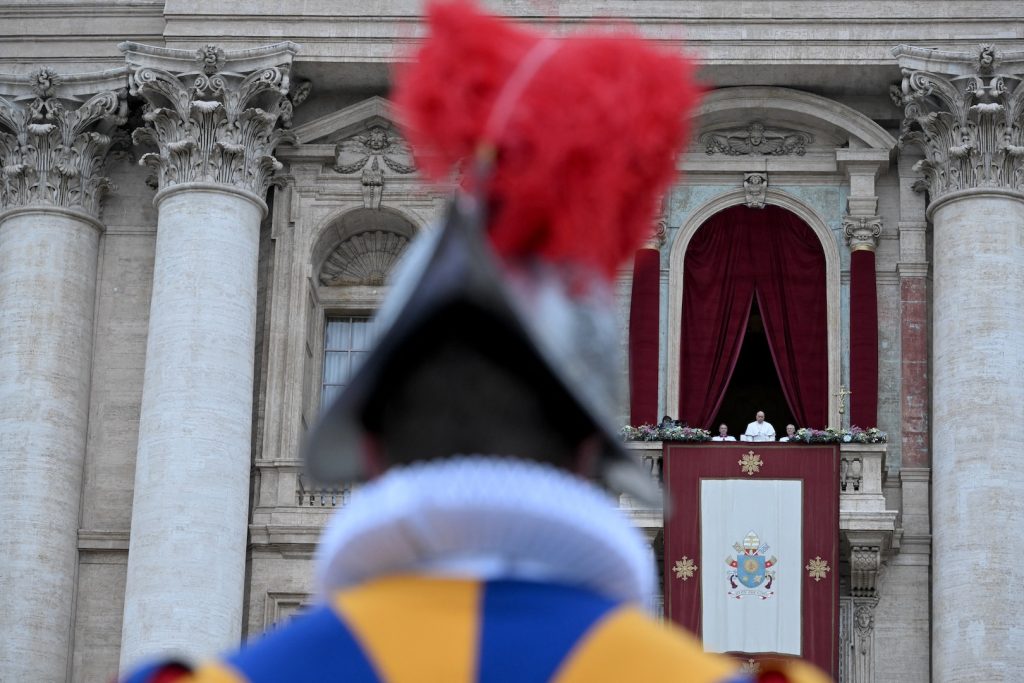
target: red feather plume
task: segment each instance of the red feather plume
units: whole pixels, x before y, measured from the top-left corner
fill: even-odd
[[[660,50],[636,36],[620,34],[567,37],[530,80],[512,106],[507,124],[495,142],[498,157],[489,192],[491,242],[507,261],[538,257],[558,264],[587,266],[609,277],[651,233],[656,203],[674,178],[676,154],[686,143],[689,113],[700,98],[691,63],[679,55]],[[428,9],[429,34],[410,65],[398,72],[395,99],[408,127],[407,135],[426,176],[443,181],[455,165],[471,157],[483,140],[484,130],[500,92],[525,56],[544,36],[483,13],[469,0],[432,1]]]

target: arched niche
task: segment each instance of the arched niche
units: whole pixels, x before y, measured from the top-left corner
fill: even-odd
[[[355,208],[330,218],[319,234],[311,250],[310,261],[315,282],[321,287],[348,286],[362,286],[379,287],[385,284],[387,275],[406,247],[419,231],[418,226],[404,214],[392,208],[371,209]]]
[[[691,239],[707,220],[720,211],[746,202],[744,189],[738,189],[717,196],[690,213],[675,238],[669,256],[668,328],[665,393],[664,402],[666,414],[678,416],[683,292],[685,255]],[[803,220],[813,231],[820,241],[825,258],[826,276],[828,379],[828,417],[830,425],[839,426],[838,400],[835,394],[840,390],[840,257],[835,238],[823,218],[811,207],[785,192],[768,188],[765,202],[789,210]]]

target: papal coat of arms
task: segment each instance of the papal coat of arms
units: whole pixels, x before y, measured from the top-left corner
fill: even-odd
[[[771,597],[776,593],[772,587],[775,580],[775,567],[777,560],[776,556],[766,557],[769,545],[761,542],[755,531],[749,531],[741,543],[737,542],[733,545],[736,555],[726,557],[725,561],[731,570],[726,574],[730,584],[729,596],[738,599],[757,597],[763,600]]]

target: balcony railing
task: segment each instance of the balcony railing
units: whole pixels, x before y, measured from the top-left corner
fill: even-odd
[[[305,490],[300,487],[297,493],[298,505],[302,507],[343,507],[350,502],[353,488],[350,484],[345,486],[328,488],[314,488]]]

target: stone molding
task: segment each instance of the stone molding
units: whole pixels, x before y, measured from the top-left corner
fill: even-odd
[[[778,127],[769,128],[759,121],[751,121],[747,126],[741,128],[712,131],[701,134],[697,142],[705,147],[705,153],[709,155],[720,153],[730,156],[758,155],[767,156],[804,155],[809,144],[813,143],[815,137],[811,133],[794,129]]]
[[[190,182],[188,183],[176,184],[162,189],[154,196],[153,204],[158,207],[167,198],[181,192],[196,191],[239,196],[252,203],[265,215],[268,208],[266,203],[261,197],[246,189],[241,187],[220,184],[213,182]]]
[[[89,74],[63,75],[48,67],[41,67],[24,76],[0,75],[0,209],[24,207],[58,207],[77,211],[94,218],[98,217],[102,196],[114,186],[103,173],[105,159],[112,143],[114,129],[127,121],[126,90],[124,86],[125,68]]]
[[[849,107],[828,98],[797,90],[774,86],[740,86],[713,90],[702,101],[696,112],[698,128],[711,124],[723,116],[736,112],[750,111],[752,116],[784,120],[799,120],[812,122],[818,127],[842,131],[857,144],[850,147],[859,147],[863,145],[870,149],[892,150],[896,145],[896,140],[877,123],[865,115]]]
[[[1024,192],[1024,86],[1024,52],[999,53],[992,45],[984,44],[973,53],[938,51],[904,45],[892,49],[899,62],[903,77],[900,86],[890,89],[894,102],[903,107],[904,115],[899,146],[917,145],[925,155],[912,169],[924,174],[922,185],[929,190],[933,201],[954,192],[977,189],[999,189]]]
[[[874,251],[877,246],[882,230],[882,219],[878,216],[858,216],[844,215],[842,219],[844,234],[851,251],[865,250]]]
[[[276,126],[290,126],[293,110],[309,94],[309,84],[303,83],[292,89],[289,74],[298,46],[289,41],[248,50],[226,51],[211,44],[197,50],[172,49],[126,42],[119,46],[129,64],[129,92],[145,99],[143,118],[147,125],[132,132],[135,144],[149,142],[156,146],[159,152],[145,154],[138,163],[154,167],[160,190],[179,184],[198,182],[214,183],[243,189],[264,197],[274,173],[283,167],[272,154],[278,143],[295,140],[292,133]]]

